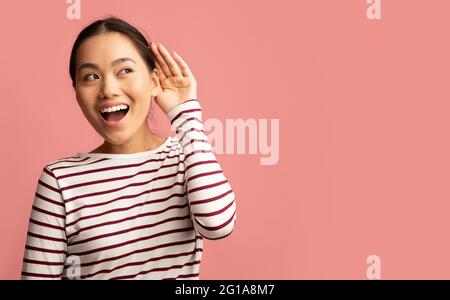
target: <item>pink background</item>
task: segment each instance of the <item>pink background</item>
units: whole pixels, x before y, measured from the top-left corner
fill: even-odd
[[[73,40],[85,25],[108,14],[113,14],[143,29],[151,39],[159,41],[185,58],[197,78],[204,119],[280,119],[280,157],[277,165],[260,165],[261,154],[216,154],[236,194],[238,217],[234,233],[224,240],[206,241],[200,276],[204,279],[366,279],[367,257],[375,254],[381,258],[381,279],[450,279],[449,202],[450,192],[449,91],[450,53],[448,37],[450,2],[446,0],[422,1],[382,0],[382,20],[369,20],[366,16],[366,0],[214,1],[201,0],[145,1],[81,1],[81,20],[69,20],[66,16],[66,0],[41,1],[3,1],[0,8],[1,66],[0,78],[2,111],[0,119],[1,141],[0,274],[1,279],[19,279],[29,214],[39,174],[46,163],[97,147],[102,141],[84,117],[76,102],[68,71],[68,62]],[[168,120],[159,112],[151,127],[169,133]]]

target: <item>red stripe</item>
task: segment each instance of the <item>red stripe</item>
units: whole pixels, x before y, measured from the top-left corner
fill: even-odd
[[[203,133],[204,134],[206,133],[201,129],[192,128],[189,130],[185,131],[183,135],[179,140],[181,142],[183,140],[187,133],[194,131]]]
[[[221,224],[217,226],[205,226],[201,224],[195,218],[196,223],[201,227],[206,230],[211,231],[216,231],[221,229],[227,225],[231,222],[232,222],[236,213],[235,211],[233,214],[228,220]]]
[[[65,231],[65,228],[63,227],[50,224],[45,223],[40,221],[35,220],[31,218],[30,217],[29,222],[32,223],[42,226],[50,228],[57,229],[63,231]]]
[[[53,262],[45,261],[33,260],[25,258],[24,257],[23,262],[24,262],[32,264],[46,265],[49,266],[63,266],[64,264],[64,262]]]
[[[192,109],[184,110],[180,112],[171,120],[171,124],[173,124],[181,115],[186,114],[197,112],[201,112],[201,108],[194,108]]]
[[[200,161],[195,163],[190,164],[185,168],[185,172],[189,169],[194,167],[198,165],[209,164],[214,163],[218,164],[219,163],[215,160],[208,160],[204,161]]]
[[[35,197],[39,198],[45,201],[53,204],[59,206],[64,207],[64,204],[60,202],[58,202],[42,195],[36,192],[35,195]]]
[[[223,236],[216,237],[210,238],[206,238],[210,240],[215,240],[222,239],[230,235],[233,231],[233,230],[227,234]]]
[[[187,123],[194,120],[198,122],[200,126],[203,126],[203,121],[198,118],[194,116],[192,117],[190,117],[185,120],[180,124],[179,124],[177,129],[176,131],[177,135],[179,131],[179,128],[183,128],[185,125]]]
[[[182,205],[174,205],[162,210],[155,212],[151,212],[140,214],[122,219],[106,222],[81,228],[81,229],[67,236],[67,239],[77,235],[81,232],[83,232],[90,229],[102,227],[108,225],[116,224],[121,223],[126,221],[143,217],[151,215],[161,214],[161,213],[165,212],[174,208],[181,208],[188,207],[188,203],[186,203]]]
[[[134,186],[138,186],[150,184],[151,182],[156,181],[161,179],[165,179],[169,178],[176,177],[180,174],[184,174],[186,172],[183,170],[176,173],[175,173],[162,176],[158,176],[148,181],[146,181],[134,183],[127,185],[114,189],[110,189],[102,191],[85,194],[69,198],[65,201],[67,205],[67,203],[82,198],[95,196],[102,195],[115,192],[126,189],[126,188]],[[73,210],[67,213],[71,214]]]
[[[42,239],[55,241],[65,243],[66,241],[67,240],[63,239],[47,236],[45,235],[37,234],[29,231],[27,232],[28,236],[34,237]]]
[[[188,142],[184,144],[182,144],[183,149],[184,148],[188,148],[186,147],[190,144],[193,144],[195,142],[200,142],[207,143],[209,146],[209,141],[206,139],[190,139],[189,142]]]
[[[219,210],[207,213],[198,213],[192,215],[195,217],[208,217],[220,214],[220,213],[224,212],[236,202],[233,200],[223,208]]]
[[[69,215],[74,213],[82,209],[86,208],[102,206],[119,201],[124,199],[135,198],[145,194],[151,194],[158,191],[171,189],[175,186],[183,186],[185,182],[175,182],[169,186],[165,186],[160,188],[154,189],[149,189],[137,194],[130,194],[119,196],[121,197],[114,198],[105,202],[103,202],[91,204],[84,205],[67,212],[66,215]],[[102,194],[104,193],[99,193]]]
[[[99,260],[95,260],[90,262],[85,262],[80,264],[81,267],[86,267],[95,265],[110,261],[115,261],[131,255],[139,253],[150,252],[154,250],[164,248],[191,243],[195,242],[196,240],[201,239],[202,241],[203,237],[197,235],[195,239],[185,240],[180,241],[161,244],[154,246],[149,247],[135,250],[130,252],[115,256]]]
[[[203,173],[199,174],[189,177],[190,178],[186,180],[186,182],[190,182],[189,181],[200,177],[212,175],[222,173],[224,172],[220,169],[220,170],[208,172]]]
[[[65,216],[64,215],[60,215],[43,209],[39,208],[34,205],[32,207],[33,210],[49,215],[50,215],[63,219],[65,219]]]
[[[132,178],[138,175],[152,173],[158,172],[161,168],[169,168],[175,166],[179,166],[180,164],[184,162],[185,161],[179,161],[179,162],[172,164],[167,165],[163,165],[159,167],[156,169],[144,170],[137,173],[125,176],[109,178],[105,179],[87,182],[85,182],[65,187],[64,187],[60,190],[67,190],[80,187],[97,184],[101,183],[110,182],[127,179]],[[69,202],[73,200],[73,198],[69,198],[67,199],[66,200],[66,204],[68,200]]]
[[[223,184],[228,183],[228,181],[226,178],[225,180],[215,183],[198,187],[188,190],[188,194],[190,194],[197,191],[207,189],[214,187],[219,186]]]
[[[202,150],[196,150],[192,152],[185,155],[184,162],[187,162],[187,159],[191,156],[196,155],[194,154],[205,153],[213,153],[212,150],[206,150],[200,149]]]
[[[192,266],[190,265],[200,264],[200,261],[195,261],[193,262],[189,262],[182,265],[174,265],[170,267],[158,268],[154,268],[146,271],[142,271],[136,274],[130,275],[126,275],[110,278],[111,280],[124,279],[129,279],[137,277],[139,275],[147,274],[151,272],[164,271],[166,271],[174,269],[180,269],[186,266]]]
[[[202,200],[190,201],[190,205],[196,205],[205,203],[217,200],[223,198],[227,195],[233,192],[233,191],[231,188],[230,190],[226,192],[214,197],[208,198]]]
[[[61,194],[61,191],[57,188],[55,188],[45,183],[41,180],[39,180],[38,183],[39,184],[42,186],[46,187],[46,188],[51,190],[57,193]]]
[[[66,255],[66,251],[65,250],[61,250],[49,249],[36,247],[28,245],[26,245],[25,248],[29,250],[43,252],[49,253],[62,254]]]
[[[111,160],[108,158],[102,158],[97,160],[83,164],[72,165],[68,166],[62,166],[53,168],[52,171],[63,169],[68,169],[81,166],[86,166],[102,162],[102,161],[106,161]],[[82,161],[89,159],[89,157],[87,157]],[[80,162],[82,162],[81,160]]]
[[[48,167],[50,167],[56,164],[61,163],[73,163],[82,162],[90,158],[86,157],[81,160],[70,160],[68,159],[79,158],[77,157],[71,156],[73,157],[67,157],[56,161],[52,163],[46,165],[48,166],[46,166],[49,170],[53,170],[52,169]]]
[[[74,252],[76,253],[71,252],[71,255],[77,255],[79,256],[91,254],[97,252],[111,249],[116,248],[130,244],[141,241],[150,239],[155,238],[159,236],[166,235],[179,232],[189,231],[195,229],[192,227],[188,227],[186,228],[182,228],[166,231],[160,232],[149,236],[145,236],[140,238],[128,241],[121,243],[111,245],[80,252]]]
[[[63,274],[56,275],[48,274],[35,273],[25,272],[21,272],[21,275],[24,276],[36,277],[45,278],[58,278],[62,277]]]
[[[110,213],[121,211],[125,211],[133,208],[136,207],[159,202],[164,202],[169,199],[173,197],[184,197],[185,193],[180,194],[179,192],[178,194],[173,194],[168,196],[168,197],[147,201],[142,203],[138,203],[132,206],[121,208],[114,209],[110,210],[100,213],[92,215],[83,216],[72,222],[66,224],[66,228],[74,225],[79,222],[79,221],[96,217],[103,216]]]
[[[89,170],[78,172],[62,175],[57,177],[57,179],[61,179],[71,177],[83,175],[87,174],[100,172],[114,170],[127,168],[134,167],[138,167],[151,162],[156,162],[163,161],[167,158],[163,158],[159,159],[149,159],[145,161],[138,163],[133,164],[129,164],[114,166],[100,168]]]
[[[166,219],[163,220],[155,223],[137,226],[118,231],[108,233],[95,236],[82,240],[78,240],[71,243],[67,246],[73,246],[89,242],[95,240],[107,237],[116,236],[125,233],[138,230],[154,227],[165,223],[169,223],[169,222],[182,220],[190,218],[190,214],[187,215],[178,217],[174,217]]]
[[[143,261],[138,261],[127,263],[128,264],[119,265],[116,267],[109,269],[103,269],[93,273],[82,276],[81,275],[81,279],[85,279],[103,273],[110,273],[119,269],[125,268],[126,267],[139,265],[143,265],[149,262],[161,260],[169,258],[175,258],[194,254],[198,252],[203,250],[196,247],[194,251],[185,252],[176,254],[170,254],[158,257],[154,257]]]
[[[56,179],[56,176],[50,171],[46,168],[44,166],[43,172],[44,172],[50,176]]]

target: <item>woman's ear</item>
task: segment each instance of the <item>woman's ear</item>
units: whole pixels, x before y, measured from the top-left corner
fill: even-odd
[[[154,97],[161,93],[162,91],[159,79],[159,73],[158,69],[155,68],[153,72],[151,73],[152,89],[152,96]]]

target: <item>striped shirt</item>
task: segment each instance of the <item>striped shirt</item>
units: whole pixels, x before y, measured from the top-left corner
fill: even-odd
[[[167,114],[176,135],[168,137],[162,145],[149,151],[127,154],[79,153],[75,156],[60,159],[46,165],[39,178],[29,221],[22,270],[21,279],[198,279],[203,248],[203,238],[214,240],[226,237],[233,231],[237,217],[234,193],[215,156],[204,132],[201,106],[197,99],[191,99],[174,107]]]

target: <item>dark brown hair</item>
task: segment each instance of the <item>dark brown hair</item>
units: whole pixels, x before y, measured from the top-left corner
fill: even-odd
[[[90,37],[101,34],[111,32],[117,32],[128,36],[136,47],[147,66],[150,73],[156,68],[155,58],[152,51],[149,47],[149,43],[140,31],[133,26],[119,18],[112,16],[93,22],[82,30],[75,41],[71,53],[69,70],[70,68],[70,76],[72,81],[72,85],[75,89],[76,83],[76,58],[77,52],[82,42]]]

